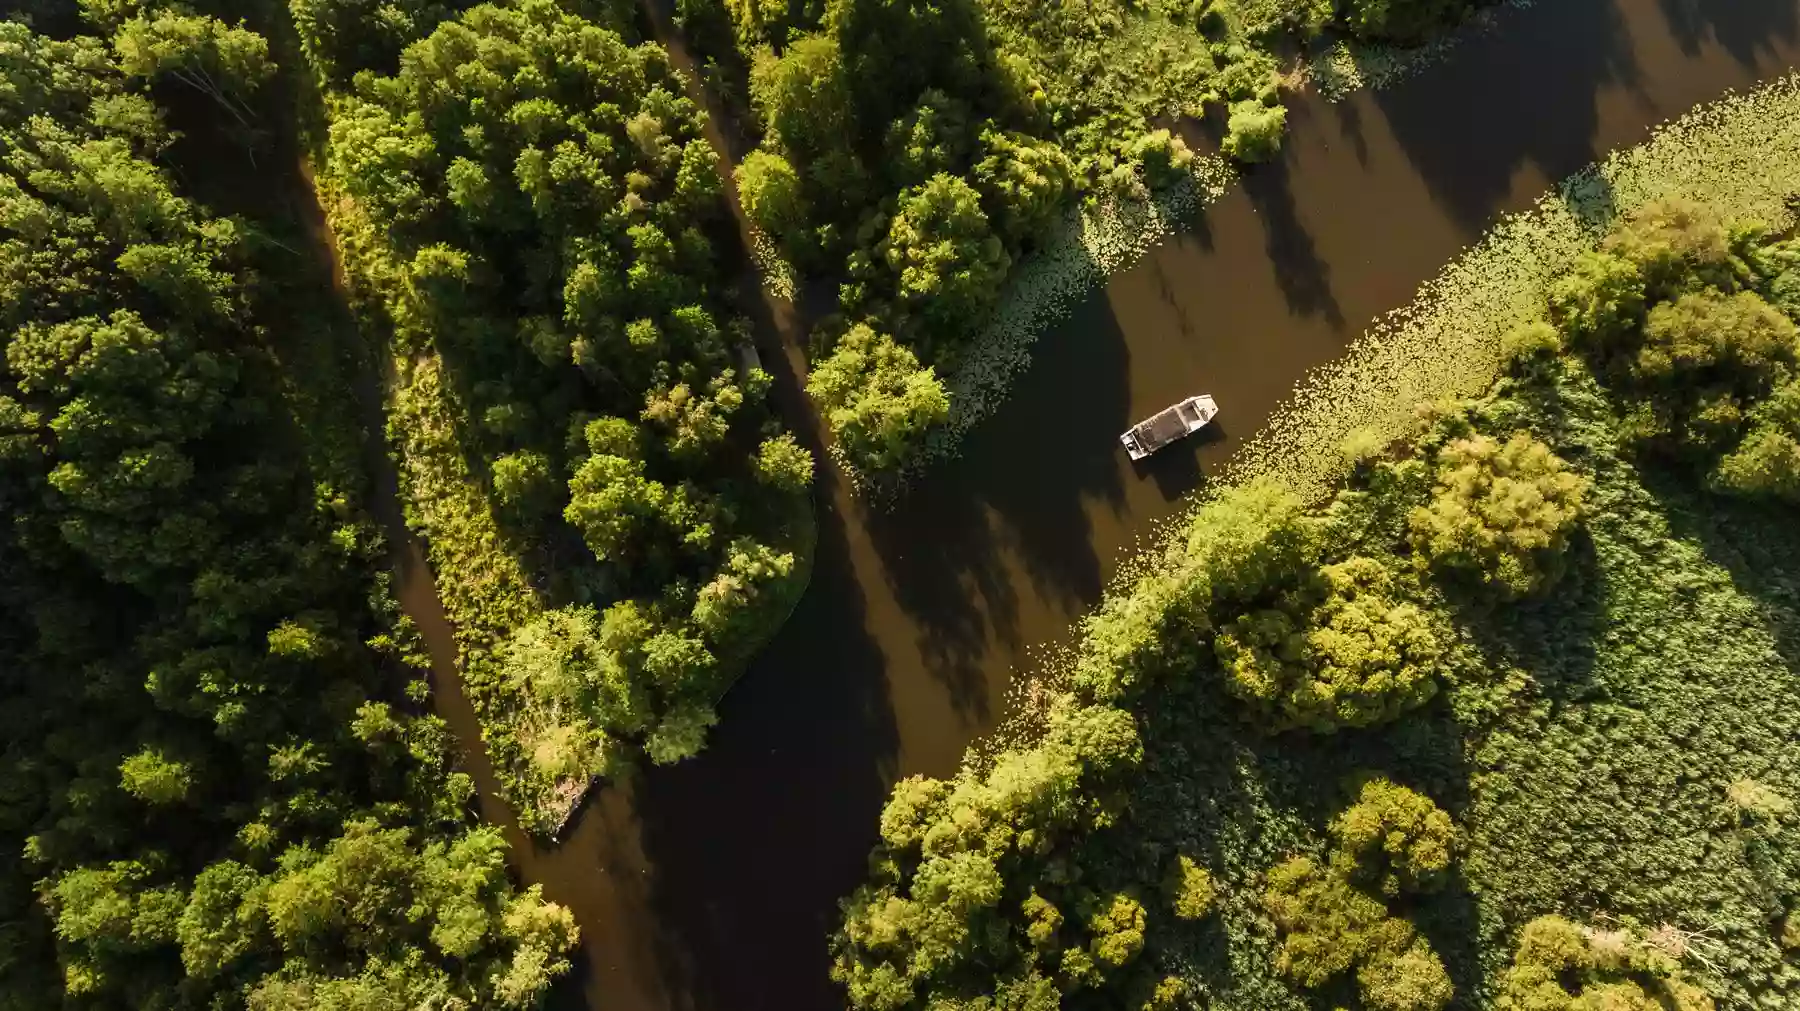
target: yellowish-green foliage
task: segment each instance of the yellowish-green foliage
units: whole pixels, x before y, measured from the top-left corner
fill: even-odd
[[[1437,483],[1430,505],[1414,510],[1410,519],[1412,544],[1430,563],[1474,573],[1507,596],[1522,596],[1539,590],[1561,570],[1562,555],[1580,519],[1587,482],[1544,443],[1521,431],[1503,443],[1484,435],[1455,440],[1438,452]]]
[[[1629,927],[1604,930],[1576,924],[1556,914],[1535,918],[1522,929],[1512,965],[1503,974],[1496,1004],[1501,1011],[1713,1011],[1715,1004],[1709,995],[1682,977],[1679,959],[1657,941],[1674,936],[1666,930],[1646,935]]]
[[[1099,966],[1110,968],[1122,967],[1136,958],[1144,946],[1145,911],[1140,902],[1129,894],[1115,893],[1092,902],[1085,918],[1085,925],[1092,937],[1089,946],[1090,953]]]
[[[1714,481],[1720,486],[1742,494],[1766,496],[1792,503],[1800,502],[1800,381],[1788,381],[1749,414],[1750,423],[1744,438],[1737,448],[1720,460],[1714,472]]]
[[[815,364],[808,377],[807,391],[820,404],[835,441],[833,449],[853,467],[872,472],[893,467],[914,450],[932,427],[948,416],[949,402],[933,368],[921,368],[915,352],[865,324],[856,324],[841,338],[831,354]]]
[[[1772,788],[1754,779],[1745,778],[1733,781],[1727,788],[1726,796],[1732,810],[1732,816],[1739,825],[1754,825],[1768,827],[1778,831],[1780,822],[1794,812],[1795,806],[1791,800]]]
[[[1262,904],[1282,935],[1274,969],[1297,985],[1309,989],[1319,988],[1353,971],[1365,1005],[1385,1011],[1438,1011],[1453,997],[1453,987],[1441,960],[1407,920],[1390,915],[1382,902],[1359,889],[1340,874],[1308,857],[1294,857],[1269,870]]]
[[[1371,887],[1390,900],[1404,893],[1431,892],[1442,888],[1458,845],[1456,829],[1448,814],[1423,795],[1377,775],[1362,783],[1355,803],[1339,814],[1331,824],[1333,868],[1352,881]]]
[[[1373,959],[1357,969],[1357,981],[1364,1005],[1372,1011],[1437,1011],[1449,1004],[1454,995],[1454,986],[1441,960],[1423,937],[1416,937],[1405,950],[1391,957]]]
[[[1196,920],[1204,917],[1211,911],[1216,897],[1216,888],[1210,873],[1185,854],[1179,854],[1165,873],[1163,881],[1163,892],[1175,916],[1183,920]]]
[[[1394,575],[1374,558],[1360,557],[1324,567],[1292,588],[1283,590],[1270,606],[1251,611],[1221,626],[1213,645],[1232,692],[1252,704],[1260,719],[1274,729],[1304,728],[1323,732],[1382,723],[1425,703],[1437,692],[1436,664],[1443,648],[1423,610],[1397,596]]]
[[[1221,146],[1224,153],[1241,161],[1252,163],[1270,161],[1279,153],[1282,137],[1286,127],[1286,108],[1279,105],[1269,106],[1257,100],[1246,100],[1232,105],[1228,122],[1228,132]]]
[[[1304,856],[1289,858],[1268,871],[1261,903],[1282,936],[1274,969],[1301,987],[1315,990],[1353,971],[1364,1006],[1382,1011],[1437,1011],[1449,1003],[1455,991],[1441,959],[1409,920],[1393,915],[1371,888],[1391,901],[1405,892],[1428,892],[1440,887],[1454,855],[1455,829],[1447,814],[1423,795],[1377,776],[1365,779],[1356,801],[1331,822],[1332,849],[1326,861]]]
[[[1629,380],[1645,389],[1645,404],[1632,415],[1632,436],[1671,443],[1679,451],[1712,451],[1729,444],[1743,430],[1752,407],[1793,376],[1796,354],[1796,328],[1793,322],[1752,291],[1726,295],[1709,288],[1655,306],[1649,313],[1643,340],[1629,369]]]
[[[1414,431],[1413,405],[1446,397],[1468,397],[1482,391],[1500,374],[1505,335],[1543,315],[1543,300],[1553,281],[1569,272],[1617,218],[1656,201],[1676,197],[1713,207],[1726,220],[1755,220],[1778,226],[1789,219],[1785,198],[1800,189],[1800,135],[1788,127],[1800,118],[1800,78],[1790,75],[1702,107],[1661,128],[1647,143],[1610,154],[1603,162],[1564,181],[1533,210],[1507,219],[1424,286],[1410,305],[1382,319],[1343,356],[1302,383],[1291,399],[1242,450],[1231,472],[1236,481],[1271,475],[1310,499],[1324,495],[1348,467],[1336,450],[1341,433],[1362,428],[1388,443]]]

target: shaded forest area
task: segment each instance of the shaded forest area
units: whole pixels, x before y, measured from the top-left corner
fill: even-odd
[[[567,963],[577,932],[569,912],[510,882],[499,830],[475,825],[455,740],[425,705],[429,693],[417,640],[390,593],[389,550],[370,515],[364,439],[353,403],[357,339],[334,313],[329,273],[293,204],[273,189],[298,183],[297,164],[278,164],[287,110],[266,37],[186,5],[47,2],[0,23],[0,298],[6,354],[0,388],[0,493],[8,520],[0,544],[5,705],[0,730],[0,1007],[533,1007]],[[246,201],[230,184],[247,179],[272,189]]]
[[[869,882],[846,902],[833,970],[857,1009],[1298,1008],[1700,1011],[1720,1007],[1788,1007],[1800,992],[1800,866],[1792,842],[1800,775],[1792,744],[1800,730],[1800,613],[1795,612],[1800,484],[1800,242],[1683,202],[1660,202],[1631,218],[1551,289],[1542,319],[1508,338],[1508,372],[1482,399],[1422,405],[1414,433],[1397,443],[1355,434],[1345,442],[1346,476],[1329,502],[1313,507],[1271,480],[1223,492],[1084,625],[1082,642],[1029,721],[947,781],[915,777],[899,783],[883,814]]]

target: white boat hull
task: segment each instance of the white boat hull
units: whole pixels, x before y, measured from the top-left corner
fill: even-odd
[[[1120,436],[1120,440],[1133,461],[1145,459],[1159,450],[1203,428],[1217,416],[1219,410],[1213,396],[1203,394],[1186,399],[1137,424]]]

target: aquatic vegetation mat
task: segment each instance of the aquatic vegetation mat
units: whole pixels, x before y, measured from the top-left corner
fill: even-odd
[[[1305,75],[1315,89],[1329,101],[1339,101],[1360,90],[1385,88],[1400,83],[1423,70],[1446,60],[1472,36],[1498,30],[1503,27],[1507,12],[1534,6],[1538,0],[1503,0],[1474,13],[1464,25],[1417,45],[1404,47],[1344,39],[1336,40],[1322,53],[1307,61]]]

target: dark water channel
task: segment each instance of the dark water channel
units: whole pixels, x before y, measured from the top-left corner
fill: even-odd
[[[1541,0],[1533,9],[1501,11],[1497,31],[1466,40],[1446,61],[1401,84],[1334,105],[1309,97],[1291,106],[1291,133],[1281,163],[1259,168],[1181,234],[1111,281],[1036,345],[1035,362],[1005,405],[969,436],[962,458],[938,470],[890,515],[869,515],[828,472],[820,474],[820,544],[812,585],[791,621],[720,705],[720,723],[701,758],[602,791],[560,848],[538,849],[509,828],[522,875],[574,909],[584,933],[582,963],[556,1003],[604,1010],[805,1011],[841,1007],[824,948],[840,897],[858,884],[886,789],[899,775],[951,773],[967,744],[1001,717],[1008,679],[1095,603],[1118,562],[1261,425],[1306,371],[1331,359],[1377,316],[1400,305],[1502,213],[1526,208],[1556,180],[1615,148],[1640,143],[1655,124],[1800,63],[1800,0]],[[1172,447],[1146,467],[1128,462],[1115,435],[1139,417],[1195,392],[1213,392],[1224,408],[1215,438]],[[404,600],[439,648],[449,641],[416,556]],[[452,678],[441,678],[441,709],[462,732],[474,721]],[[489,818],[507,825],[480,754],[471,756]]]

